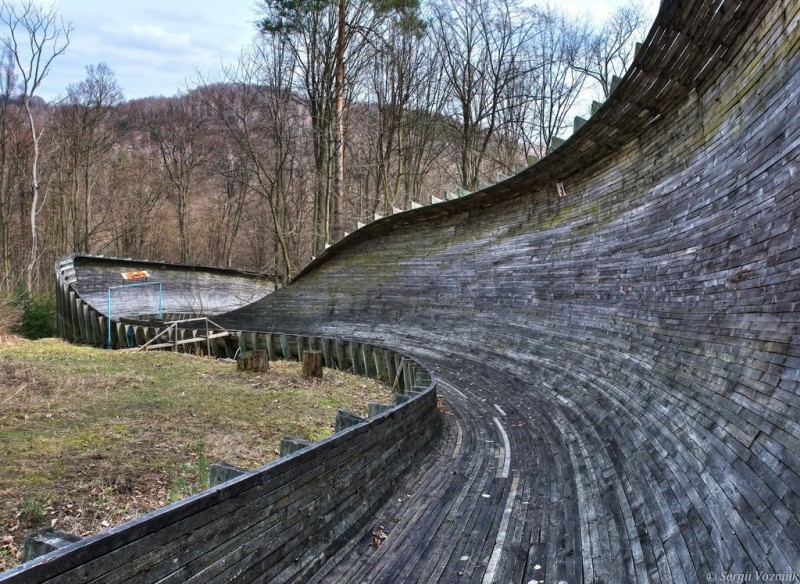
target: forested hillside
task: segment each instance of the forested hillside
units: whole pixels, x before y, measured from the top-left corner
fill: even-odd
[[[423,3],[356,0],[302,2],[266,0],[257,41],[215,78],[197,78],[192,87],[175,96],[126,100],[112,70],[103,63],[88,64],[85,77],[64,89],[63,99],[49,103],[39,98],[26,60],[17,58],[28,37],[41,39],[42,62],[55,69],[73,31],[52,12],[28,2],[29,14],[3,5],[5,49],[0,64],[0,287],[6,300],[24,289],[36,295],[50,292],[53,260],[70,251],[256,269],[287,281],[315,255],[361,223],[415,203],[427,204],[446,190],[473,190],[499,173],[510,174],[547,151],[554,138],[570,130],[574,114],[588,115],[590,99],[601,99],[609,92],[613,75],[621,75],[647,25],[642,9],[632,4],[617,10],[605,24],[568,16],[547,5],[522,7],[511,0],[439,0]]]

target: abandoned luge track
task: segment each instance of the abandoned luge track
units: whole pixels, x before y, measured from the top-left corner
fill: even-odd
[[[622,83],[593,118],[559,149],[523,173],[476,194],[374,221],[324,252],[288,287],[215,319],[231,330],[269,330],[346,339],[401,350],[434,372],[445,407],[445,433],[431,454],[408,465],[408,474],[362,528],[345,530],[327,547],[312,538],[304,546],[318,553],[303,569],[276,577],[335,582],[683,582],[788,577],[800,567],[800,169],[800,1],[685,0],[664,2],[646,43]],[[258,581],[268,577],[251,566],[237,573],[240,581]],[[430,423],[417,399],[413,415]],[[381,546],[370,545],[377,530]],[[218,561],[235,562],[235,553]]]
[[[615,582],[696,582],[723,575],[800,572],[800,222],[800,2],[708,1],[665,2],[647,41],[615,94],[567,143],[526,172],[465,199],[435,205],[372,223],[325,252],[290,286],[222,319],[232,329],[255,319],[289,331],[318,331],[403,348],[433,369],[451,415],[445,444],[409,482],[406,492],[376,520],[390,533],[381,547],[372,550],[364,538],[329,562],[320,574],[333,581]],[[558,197],[557,182],[562,182],[567,197]]]

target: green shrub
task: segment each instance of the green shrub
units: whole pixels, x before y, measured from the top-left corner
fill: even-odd
[[[23,310],[19,329],[19,333],[23,336],[32,340],[54,336],[56,328],[56,318],[55,301],[53,297],[43,296],[38,297],[29,295],[24,295],[20,302]]]

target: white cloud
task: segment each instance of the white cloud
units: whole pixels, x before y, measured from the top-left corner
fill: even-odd
[[[148,44],[153,48],[161,48],[178,49],[191,47],[191,36],[189,33],[171,32],[162,26],[147,24],[132,24],[130,30],[132,39]]]
[[[218,70],[221,62],[232,62],[255,33],[255,0],[229,0],[224,5],[210,0],[138,0],[134,2],[127,0],[110,3],[105,0],[60,0],[57,5],[61,15],[75,26],[67,52],[54,62],[52,72],[41,89],[40,95],[48,100],[64,94],[67,86],[84,78],[86,65],[104,62],[111,68],[128,99],[156,95],[172,95],[185,88],[195,77],[195,69]]]

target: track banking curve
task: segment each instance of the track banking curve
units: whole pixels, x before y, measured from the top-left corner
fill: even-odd
[[[665,0],[647,40],[621,84],[592,119],[557,150],[521,174],[473,195],[381,219],[355,232],[320,255],[289,286],[218,319],[232,330],[271,330],[357,339],[405,351],[436,373],[447,414],[445,438],[376,517],[374,526],[387,536],[372,547],[373,532],[358,534],[320,567],[314,581],[521,582],[695,582],[756,573],[780,575],[800,571],[800,231],[800,108],[799,1]]]
[[[800,570],[800,226],[800,0],[664,0],[652,30],[626,76],[599,111],[563,145],[529,169],[481,192],[376,220],[324,251],[288,286],[271,293],[271,285],[237,271],[69,255],[56,265],[60,335],[75,341],[105,345],[107,289],[120,285],[120,271],[148,269],[164,287],[164,310],[174,316],[204,314],[238,334],[236,340],[296,359],[303,347],[320,346],[331,365],[398,380],[410,391],[404,402],[330,438],[216,487],[1,574],[2,582],[359,582],[590,583],[738,581],[790,581]],[[150,323],[155,301],[120,290],[111,317]],[[129,324],[112,321],[112,346],[126,346]],[[444,433],[439,436],[437,394],[442,400]]]

